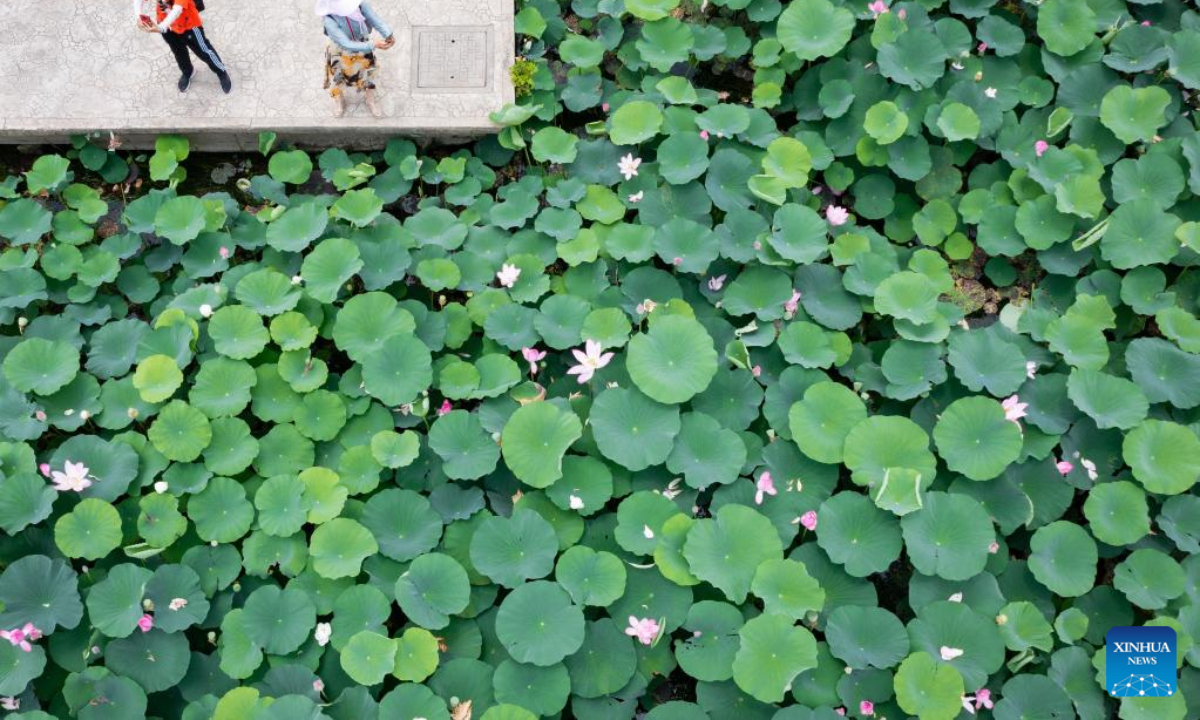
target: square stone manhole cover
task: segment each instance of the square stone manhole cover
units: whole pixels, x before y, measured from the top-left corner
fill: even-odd
[[[458,26],[414,27],[414,44],[415,90],[427,92],[476,92],[488,90],[491,84],[490,69],[492,62],[492,30],[488,27]]]

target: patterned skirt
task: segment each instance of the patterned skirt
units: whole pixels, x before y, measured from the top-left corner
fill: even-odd
[[[344,88],[356,88],[361,91],[375,88],[375,78],[377,71],[377,61],[374,53],[358,53],[348,52],[333,43],[328,43],[325,52],[325,77],[324,86],[335,97],[341,94]]]

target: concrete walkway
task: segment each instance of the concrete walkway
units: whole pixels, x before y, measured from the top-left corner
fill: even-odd
[[[130,0],[0,0],[0,143],[62,141],[71,133],[114,130],[129,146],[144,144],[159,132],[186,133],[200,149],[257,149],[257,133],[271,129],[294,141],[317,145],[375,145],[392,136],[459,139],[495,131],[486,115],[514,98],[508,71],[514,57],[513,0],[371,0],[374,7],[396,31],[397,44],[380,54],[379,94],[385,117],[373,119],[353,92],[344,119],[333,118],[327,93],[322,87],[324,38],[313,0],[206,0],[205,31],[233,77],[234,93],[224,96],[209,69],[196,59],[197,75],[189,92],[180,95],[176,87],[179,73],[164,39],[136,28]]]

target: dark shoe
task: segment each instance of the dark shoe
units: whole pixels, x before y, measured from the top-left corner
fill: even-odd
[[[191,73],[183,74],[178,82],[178,88],[181,93],[186,93],[195,74],[194,69]]]
[[[232,89],[232,82],[228,73],[223,73],[218,76],[221,89],[225,94],[229,94]]]

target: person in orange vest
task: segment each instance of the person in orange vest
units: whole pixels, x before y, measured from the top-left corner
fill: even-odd
[[[226,67],[205,34],[200,12],[204,3],[197,4],[196,0],[149,0],[150,8],[146,7],[146,0],[133,0],[133,5],[139,28],[146,32],[156,32],[162,35],[173,54],[181,72],[178,88],[180,92],[187,92],[195,73],[190,54],[195,54],[217,75],[222,91],[227,94],[232,91],[232,82]],[[153,19],[148,12],[152,9],[154,13]]]

